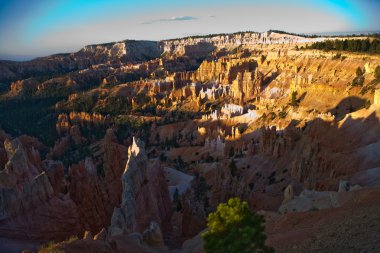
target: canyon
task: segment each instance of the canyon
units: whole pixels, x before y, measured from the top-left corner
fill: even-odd
[[[53,249],[65,252],[145,252],[204,253],[201,235],[206,229],[207,215],[232,196],[248,201],[249,207],[265,217],[268,243],[277,252],[330,252],[336,248],[341,252],[376,252],[380,247],[379,227],[380,189],[380,55],[360,52],[326,51],[306,48],[310,44],[331,40],[353,39],[349,37],[312,37],[269,31],[263,33],[247,32],[191,37],[160,41],[125,41],[87,46],[74,53],[48,56],[25,62],[0,61],[0,82],[7,87],[0,100],[0,251],[15,252],[48,252]],[[363,81],[359,86],[353,81],[362,76]]]

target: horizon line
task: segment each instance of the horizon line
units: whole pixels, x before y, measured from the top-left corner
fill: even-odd
[[[4,54],[0,54],[0,62],[26,62],[34,60],[51,56],[62,55],[66,54],[75,53],[79,51],[83,48],[89,46],[93,46],[109,44],[122,42],[129,41],[143,41],[158,42],[165,41],[178,40],[196,37],[202,38],[203,37],[210,36],[214,37],[222,35],[227,35],[243,33],[262,33],[271,31],[276,32],[282,32],[286,34],[298,36],[323,36],[332,37],[337,36],[364,35],[372,35],[379,34],[380,30],[373,30],[351,31],[322,32],[300,33],[295,33],[281,30],[277,29],[268,29],[270,30],[260,32],[254,31],[242,31],[222,33],[210,33],[187,35],[182,36],[184,37],[171,38],[167,38],[159,40],[137,39],[126,39],[118,41],[113,41],[103,42],[92,44],[84,45],[77,51],[62,52],[54,53],[42,56],[36,56]]]

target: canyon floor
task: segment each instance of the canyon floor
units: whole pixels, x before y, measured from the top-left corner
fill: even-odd
[[[11,252],[88,252],[145,252],[204,253],[201,235],[206,228],[207,215],[231,197],[238,197],[248,202],[251,209],[263,215],[266,220],[267,244],[279,252],[380,252],[380,55],[375,53],[310,49],[313,43],[334,40],[374,41],[378,39],[363,37],[307,37],[275,31],[262,33],[251,32],[193,37],[161,41],[127,41],[87,46],[75,53],[54,55],[25,62],[0,61],[0,252]]]

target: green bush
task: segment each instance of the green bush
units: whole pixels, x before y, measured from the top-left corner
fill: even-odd
[[[266,56],[265,55],[261,55],[261,63],[264,63],[266,59]]]
[[[275,251],[273,249],[265,245],[266,236],[264,233],[264,227],[263,225],[265,221],[263,217],[252,212],[249,208],[247,202],[242,201],[238,198],[230,198],[227,203],[223,203],[218,205],[216,212],[210,213],[207,220],[207,225],[210,230],[201,235],[205,242],[205,249],[206,253],[234,253],[273,252]]]
[[[238,130],[240,134],[242,134],[246,131],[247,127],[246,125],[241,124],[238,126]]]
[[[56,98],[39,98],[11,99],[0,99],[0,127],[8,133],[14,136],[25,134],[38,138],[45,144],[51,146],[53,145],[57,138],[55,123],[57,116],[54,107],[55,103],[62,99],[60,96]]]
[[[278,115],[280,116],[278,117],[282,119],[285,118],[287,116],[287,112],[284,110],[282,111],[280,111]]]
[[[362,87],[364,83],[365,78],[364,78],[363,74],[364,76],[364,70],[362,70],[359,66],[356,71],[356,76],[353,80],[352,82],[352,86],[357,86]]]
[[[130,113],[131,109],[131,104],[129,100],[127,98],[118,96],[110,96],[105,99],[103,103],[99,104],[98,104],[93,108],[93,112],[99,113],[105,115],[109,114],[114,116],[117,115],[126,114]]]
[[[358,76],[362,76],[364,73],[364,72],[359,66],[356,71],[356,75]]]
[[[69,102],[68,108],[70,111],[81,112],[86,112],[91,113],[92,110],[95,105],[97,100],[97,96],[84,93],[81,93],[77,95],[77,96],[70,104]]]
[[[337,60],[341,58],[341,54],[339,53],[335,54],[332,58],[333,60]]]
[[[380,81],[380,66],[377,66],[375,70],[374,75],[375,79]]]
[[[298,93],[297,91],[293,91],[291,95],[291,100],[290,105],[294,107],[297,107],[299,104],[299,100],[297,98]]]
[[[361,86],[359,87],[363,86],[365,78],[363,77],[365,76],[357,76],[359,77],[355,77],[352,82],[352,86]]]

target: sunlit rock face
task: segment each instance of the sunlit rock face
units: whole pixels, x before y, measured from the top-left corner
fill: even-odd
[[[179,56],[182,55],[187,55],[194,52],[196,50],[198,54],[201,53],[208,53],[214,47],[213,49],[217,49],[235,47],[242,45],[256,45],[265,44],[269,45],[276,44],[290,44],[304,42],[302,43],[320,40],[319,38],[315,39],[301,37],[299,36],[279,34],[274,32],[265,32],[261,33],[251,32],[243,32],[241,33],[222,35],[216,35],[194,38],[173,39],[173,40],[162,41],[160,44],[162,51]]]
[[[163,170],[160,165],[158,160],[153,161],[149,161],[145,152],[144,144],[138,139],[134,138],[132,144],[128,150],[128,160],[122,178],[121,178],[123,186],[122,199],[120,208],[115,208],[112,218],[110,229],[110,234],[113,235],[121,234],[125,232],[141,231],[153,220],[161,224],[167,222],[170,217],[171,209],[168,187],[164,177]]]
[[[380,105],[380,89],[376,89],[378,90],[375,90],[374,99],[374,104],[378,106]]]
[[[91,45],[85,47],[77,53],[78,57],[82,57],[86,56],[94,60],[104,62],[115,60],[119,60],[123,62],[143,60],[147,60],[158,57],[160,54],[160,50],[157,42],[147,41],[130,41],[126,41],[97,45]]]

